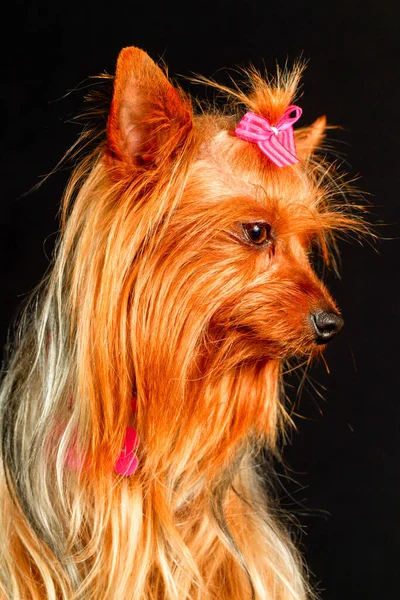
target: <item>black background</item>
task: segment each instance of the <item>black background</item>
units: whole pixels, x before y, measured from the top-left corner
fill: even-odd
[[[346,169],[353,175],[362,174],[357,185],[365,191],[373,212],[372,219],[382,240],[374,245],[342,244],[342,280],[333,279],[330,286],[345,316],[345,329],[326,352],[330,375],[321,364],[310,373],[324,399],[320,399],[309,383],[303,395],[296,420],[298,430],[283,454],[295,483],[282,478],[281,501],[296,515],[304,530],[301,543],[323,599],[379,599],[396,597],[400,543],[399,498],[399,419],[397,339],[399,335],[398,269],[399,253],[398,231],[399,213],[397,163],[399,149],[398,108],[398,10],[394,2],[294,2],[278,3],[257,0],[253,2],[207,2],[185,5],[174,3],[130,3],[14,2],[2,25],[2,118],[4,129],[1,166],[1,250],[1,342],[22,301],[41,278],[49,262],[58,226],[56,218],[58,204],[70,170],[60,170],[35,192],[26,193],[54,167],[81,130],[70,118],[80,109],[89,75],[114,71],[117,54],[125,45],[138,45],[156,59],[163,57],[171,75],[201,73],[227,83],[224,69],[251,63],[273,70],[276,59],[281,65],[301,55],[310,62],[304,77],[302,125],[326,113],[331,124],[340,124],[344,129],[330,133],[338,153],[346,158]],[[196,93],[200,91],[181,80],[180,84]]]

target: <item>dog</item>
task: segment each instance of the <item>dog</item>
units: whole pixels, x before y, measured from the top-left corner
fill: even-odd
[[[337,232],[363,230],[362,218],[341,200],[346,186],[318,151],[325,136],[326,118],[294,130],[302,111],[294,102],[302,72],[301,63],[270,78],[251,68],[246,72],[247,85],[229,88],[207,81],[228,98],[225,109],[199,108],[141,48],[123,48],[118,59],[111,101],[101,137],[84,130],[83,145],[94,139],[95,147],[80,158],[66,190],[60,215],[61,229],[52,267],[23,316],[1,387],[2,473],[1,478],[0,595],[7,600],[301,600],[313,595],[303,560],[266,489],[259,465],[260,452],[274,453],[291,418],[281,393],[282,367],[293,356],[305,361],[318,355],[344,325],[336,303],[310,264],[315,248],[329,264]]]

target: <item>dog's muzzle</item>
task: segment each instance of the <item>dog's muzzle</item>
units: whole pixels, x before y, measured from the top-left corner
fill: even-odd
[[[316,343],[320,345],[328,343],[341,329],[344,323],[342,316],[335,312],[322,311],[311,314],[311,319],[316,335]]]

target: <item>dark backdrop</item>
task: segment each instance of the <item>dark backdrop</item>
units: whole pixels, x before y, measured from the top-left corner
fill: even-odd
[[[1,167],[2,207],[1,232],[1,338],[4,343],[7,329],[23,299],[40,279],[49,262],[58,226],[56,218],[59,199],[68,177],[68,169],[60,170],[36,191],[26,194],[59,160],[81,130],[69,120],[81,107],[87,77],[105,71],[113,74],[117,55],[122,46],[137,45],[147,50],[153,58],[164,57],[171,75],[201,73],[227,82],[223,69],[252,62],[261,69],[264,60],[268,69],[300,56],[310,60],[304,79],[303,125],[326,113],[330,123],[342,125],[343,129],[332,133],[337,151],[347,159],[346,167],[353,175],[362,174],[358,184],[369,196],[379,234],[387,239],[372,246],[342,244],[342,279],[331,281],[331,288],[345,316],[346,327],[327,352],[330,374],[320,365],[311,371],[312,382],[324,397],[322,401],[309,383],[303,395],[296,420],[298,430],[283,455],[291,468],[279,491],[284,504],[296,514],[304,530],[301,543],[324,600],[393,598],[396,594],[400,543],[399,502],[399,424],[397,339],[399,335],[398,270],[399,249],[397,224],[399,219],[397,162],[398,120],[398,13],[395,2],[356,2],[337,0],[327,6],[321,3],[255,1],[249,2],[203,2],[182,7],[180,3],[138,3],[14,2],[8,17],[3,13],[2,34],[2,119],[4,127]]]

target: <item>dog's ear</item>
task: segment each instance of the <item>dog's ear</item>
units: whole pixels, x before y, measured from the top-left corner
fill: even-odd
[[[123,48],[118,58],[114,87],[114,92],[107,126],[108,146],[109,153],[113,158],[130,166],[141,164],[156,164],[172,156],[174,152],[186,139],[192,127],[193,117],[191,103],[180,90],[172,85],[164,73],[145,52],[135,47]]]
[[[300,160],[305,160],[311,156],[320,145],[325,136],[326,122],[326,117],[322,116],[315,121],[312,125],[295,130],[296,154]]]

